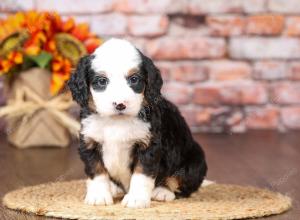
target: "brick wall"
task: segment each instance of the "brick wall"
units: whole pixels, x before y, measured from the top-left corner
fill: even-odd
[[[113,36],[128,38],[153,59],[161,69],[165,82],[163,90],[166,97],[175,102],[180,108],[191,126],[196,130],[219,132],[223,131],[234,132],[243,132],[253,129],[275,129],[283,131],[300,128],[300,0],[112,0],[0,0],[2,16],[13,11],[30,9],[47,10],[55,10],[66,16],[73,16],[79,21],[89,22],[93,31],[106,38]]]

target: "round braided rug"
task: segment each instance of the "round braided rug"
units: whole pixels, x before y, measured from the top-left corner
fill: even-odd
[[[282,213],[291,207],[291,201],[288,197],[267,190],[250,187],[245,187],[233,185],[213,184],[202,188],[197,192],[193,194],[191,198],[185,199],[180,199],[170,202],[160,202],[152,201],[150,208],[142,209],[137,209],[125,208],[120,205],[120,199],[115,199],[115,204],[110,206],[96,206],[86,205],[83,203],[85,192],[85,181],[81,180],[74,180],[76,181],[50,183],[29,187],[13,191],[5,195],[3,202],[6,207],[24,212],[33,213],[37,215],[74,219],[176,219],[237,219],[259,217]]]

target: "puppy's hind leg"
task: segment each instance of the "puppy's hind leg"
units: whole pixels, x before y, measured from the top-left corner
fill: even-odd
[[[198,190],[198,189],[202,183],[206,175],[207,169],[207,167],[203,151],[199,148],[197,144],[196,143],[196,147],[188,153],[188,157],[185,161],[184,165],[179,171],[174,174],[179,183],[178,192],[175,192],[177,198],[178,197],[189,197],[191,193],[192,193]]]
[[[150,197],[154,200],[161,201],[171,201],[175,199],[175,193],[166,187],[162,186],[160,186],[156,187],[152,192],[152,196]]]

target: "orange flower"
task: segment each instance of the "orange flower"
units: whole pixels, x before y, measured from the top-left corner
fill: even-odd
[[[13,67],[22,63],[23,61],[23,54],[20,52],[16,51],[12,51],[7,55],[6,59],[1,59],[0,62],[0,74],[3,74],[9,72]]]
[[[2,75],[8,72],[10,72],[8,71],[12,68],[13,64],[11,61],[7,60],[0,60],[0,75]]]
[[[23,13],[20,12],[14,15],[8,16],[6,20],[1,21],[0,26],[0,41],[4,39],[9,35],[11,35],[11,34],[21,30],[23,27],[25,23],[25,17]]]
[[[54,58],[52,62],[52,70],[57,73],[59,73],[65,75],[69,73],[70,73],[72,65],[69,59],[64,58],[61,56],[58,56],[54,57]]]
[[[31,56],[35,56],[39,54],[41,50],[39,46],[31,45],[33,46],[29,46],[25,48],[25,52],[26,54]]]
[[[75,26],[75,22],[73,18],[70,18],[62,24],[62,31],[65,32],[70,32]]]
[[[52,59],[50,65],[52,73],[51,90],[51,94],[57,94],[61,89],[69,78],[71,73],[71,69],[76,63],[80,56],[84,55],[86,52],[91,53],[102,43],[102,40],[89,31],[89,27],[86,23],[76,24],[74,18],[69,18],[63,21],[59,14],[55,12],[45,12],[30,11],[26,12],[19,12],[14,15],[9,16],[5,19],[0,19],[0,74],[16,71],[20,69],[13,67],[20,66],[24,61],[23,56],[29,55],[34,56],[46,51],[52,55]],[[63,34],[70,37],[61,38],[58,40],[58,34]],[[70,47],[75,40],[76,44],[74,47]],[[77,59],[72,60],[72,54]],[[75,51],[80,54],[76,56]]]
[[[81,41],[85,41],[89,36],[89,28],[87,24],[83,23],[80,24],[79,24],[72,30],[71,34]]]
[[[59,74],[53,73],[52,75],[50,87],[50,91],[53,96],[57,94],[63,87],[66,80],[64,76]]]
[[[54,31],[55,33],[63,31],[62,28],[63,23],[60,16],[57,12],[53,12],[49,13],[49,11],[47,14],[49,19],[51,22],[53,26]]]
[[[102,42],[103,41],[98,38],[93,37],[95,38],[90,38],[85,41],[84,43],[86,48],[88,52],[89,53],[93,53],[96,48],[99,47]]]
[[[14,52],[10,52],[8,55],[8,60],[9,60],[15,64],[21,64],[23,61],[23,55],[22,53],[17,51],[12,51]]]
[[[25,18],[26,22],[25,27],[28,31],[31,35],[31,33],[35,33],[37,31],[41,28],[42,22],[41,22],[39,17],[41,16],[35,11],[29,11],[23,15],[25,15]]]
[[[52,39],[48,41],[47,41],[45,45],[45,50],[49,52],[54,53],[56,52],[56,44],[54,40]]]
[[[71,73],[71,69],[72,65],[70,61],[70,60],[67,59],[62,57],[63,56],[57,56],[53,58],[51,69],[52,67],[52,72],[51,89],[50,87],[51,93],[52,95],[56,95],[63,87],[65,82],[69,79]]]

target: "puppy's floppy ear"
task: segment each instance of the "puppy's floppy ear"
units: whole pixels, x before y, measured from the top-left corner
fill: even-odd
[[[93,71],[91,67],[91,62],[93,58],[93,56],[92,55],[89,55],[82,57],[78,63],[75,71],[68,82],[68,85],[71,91],[73,99],[81,106],[83,107],[88,105],[89,91],[89,77],[92,73]]]
[[[149,101],[153,103],[159,101],[159,100],[161,93],[161,88],[163,84],[163,82],[159,69],[156,67],[151,59],[144,55],[140,52],[142,58],[142,62],[143,68],[146,73],[146,81],[145,96],[148,100]]]

